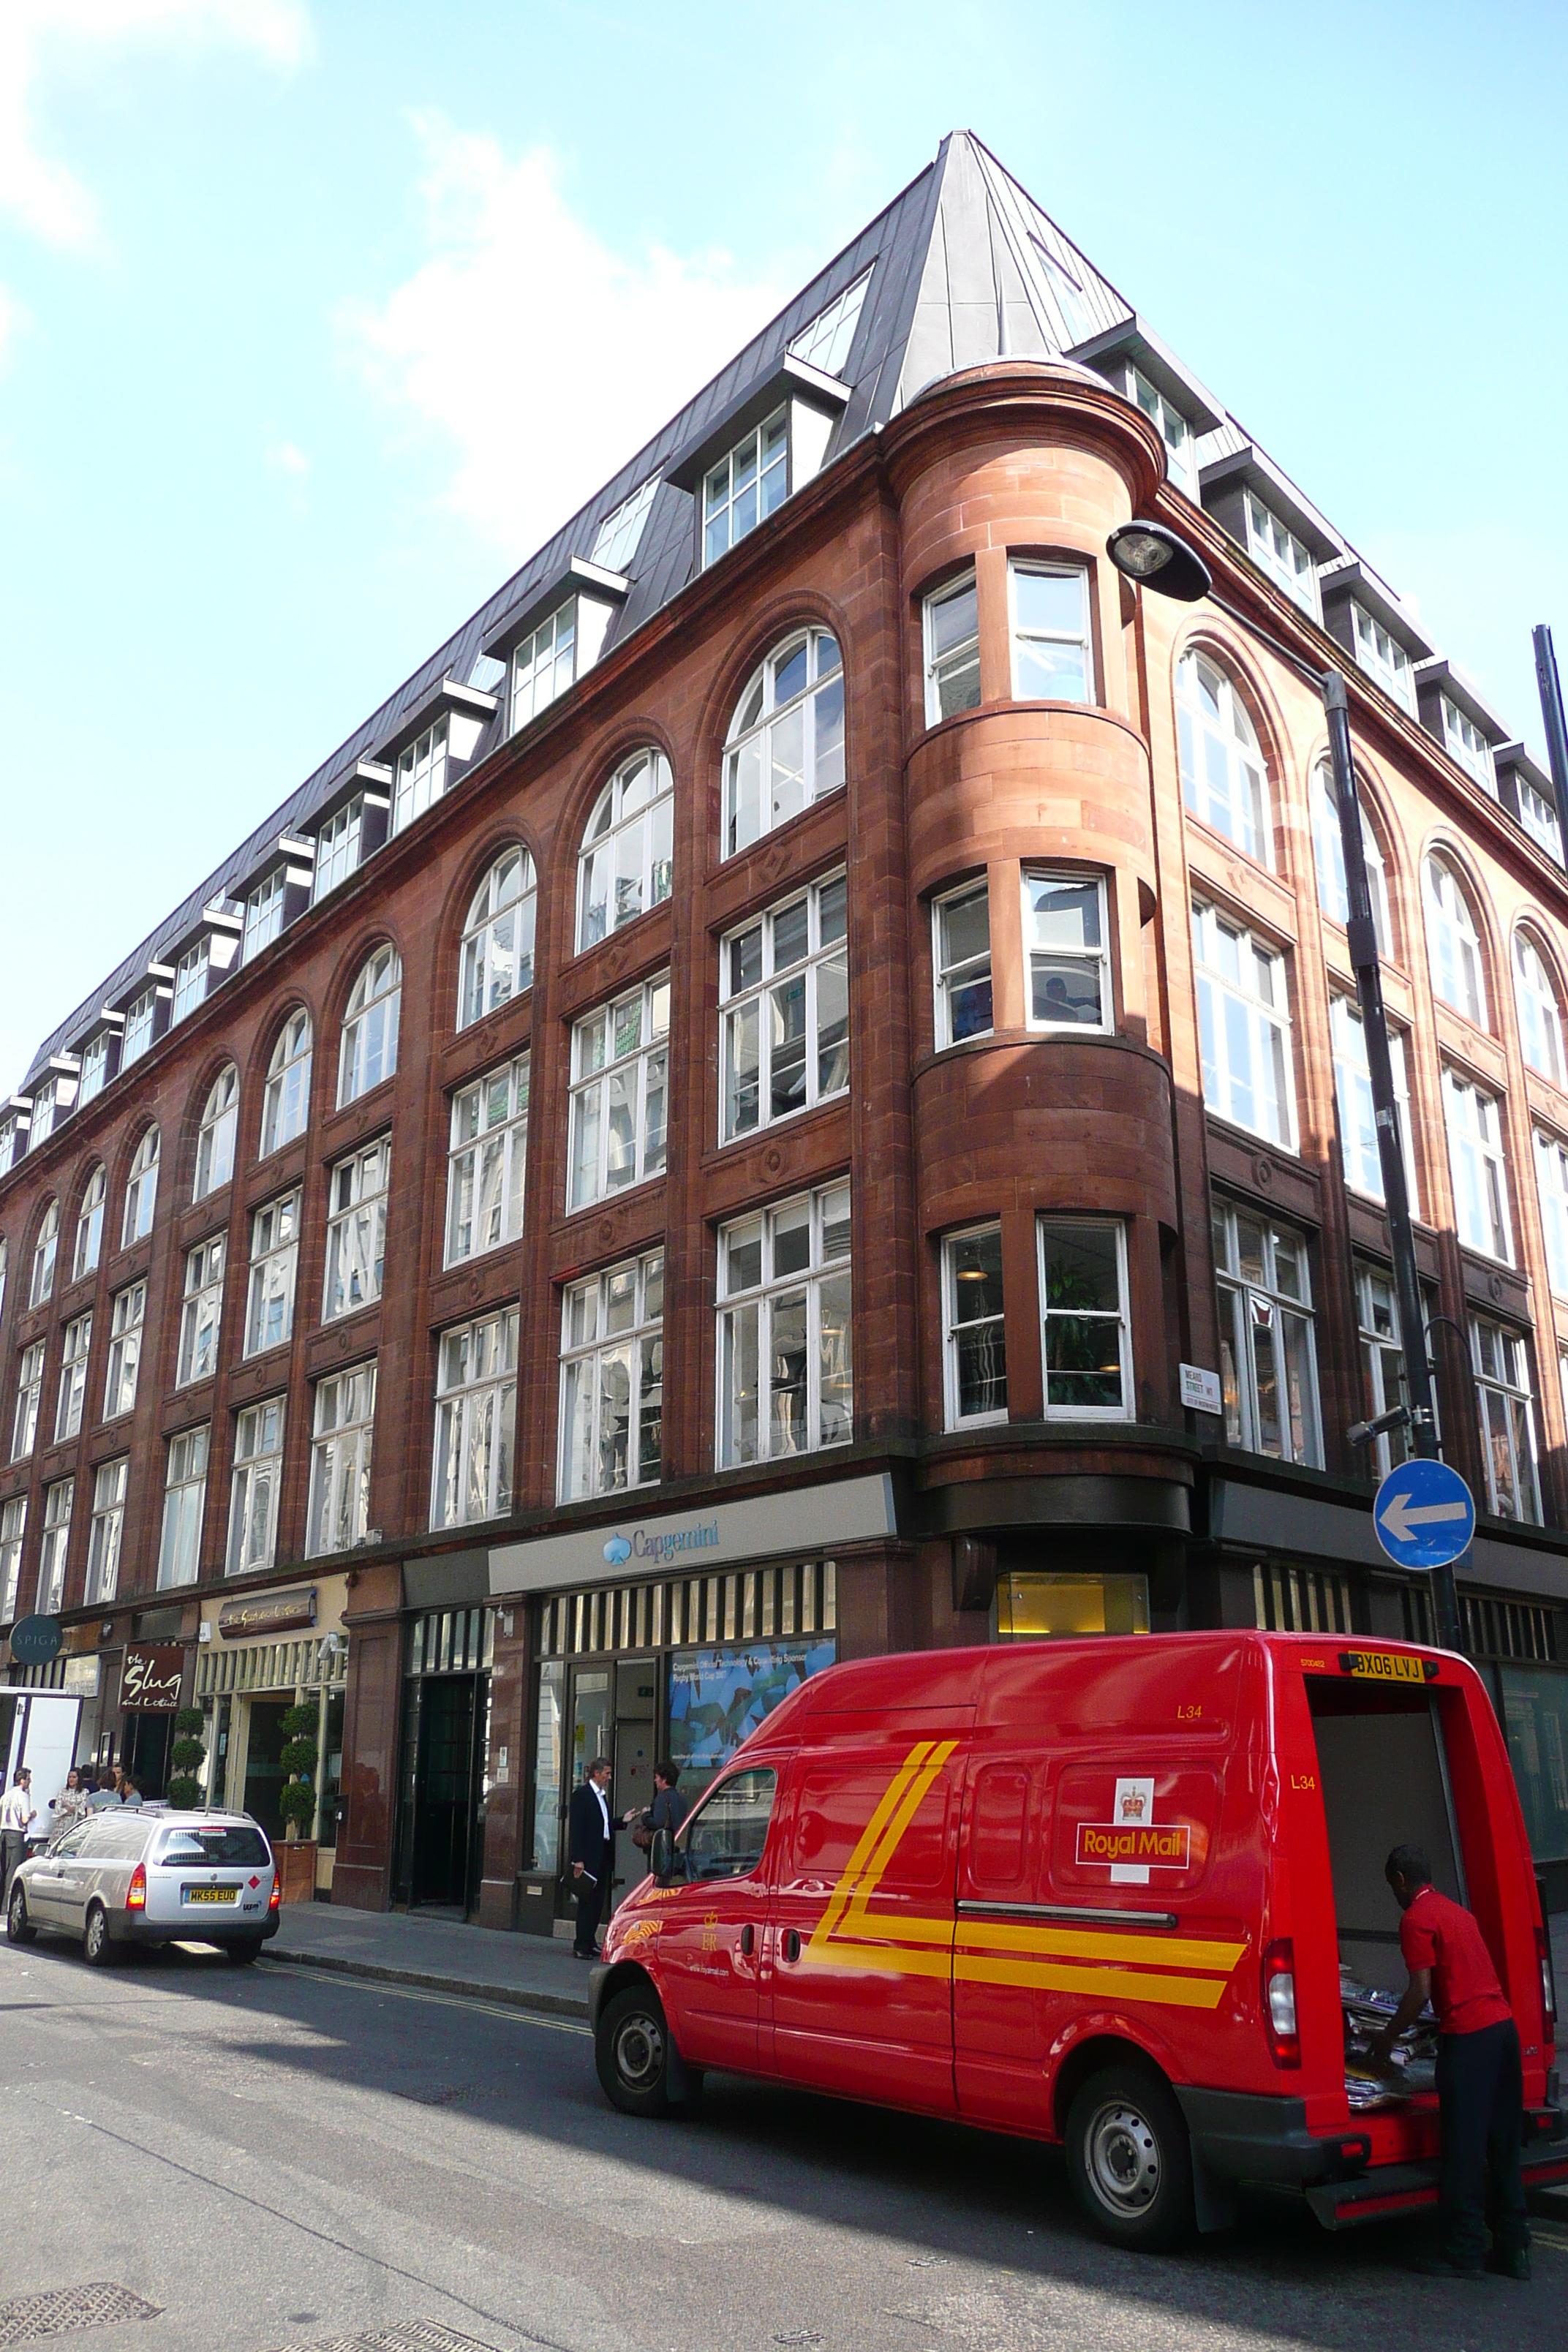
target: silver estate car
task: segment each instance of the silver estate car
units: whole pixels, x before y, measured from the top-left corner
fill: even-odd
[[[31,1943],[39,1928],[78,1937],[88,1962],[100,1966],[113,1958],[116,1945],[198,1941],[220,1947],[237,1964],[253,1960],[279,1927],[279,1883],[268,1838],[256,1822],[244,1814],[119,1808],[92,1814],[45,1853],[26,1859],[13,1875],[6,1909],[6,1932],[12,1945]]]

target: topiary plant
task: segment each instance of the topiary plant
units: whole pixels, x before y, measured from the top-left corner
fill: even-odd
[[[170,1754],[174,1769],[164,1791],[169,1804],[182,1810],[193,1810],[201,1802],[202,1791],[199,1772],[207,1752],[199,1735],[205,1729],[205,1718],[200,1707],[180,1707],[175,1716],[176,1737]]]
[[[295,1833],[308,1824],[313,1817],[316,1806],[316,1795],[312,1783],[304,1780],[295,1780],[287,1784],[279,1793],[279,1803],[280,1813]]]
[[[314,1700],[305,1700],[285,1710],[280,1723],[286,1738],[279,1758],[282,1768],[293,1777],[279,1793],[279,1810],[294,1836],[313,1822],[317,1800],[312,1779],[317,1766],[317,1743],[320,1723],[320,1706]]]

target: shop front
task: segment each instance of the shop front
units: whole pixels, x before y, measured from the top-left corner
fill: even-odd
[[[315,1846],[314,1882],[317,1891],[331,1892],[342,1775],[348,1637],[342,1625],[347,1582],[340,1575],[285,1590],[221,1599],[204,1605],[198,1640],[194,1699],[206,1716],[205,1783],[208,1804],[250,1813],[276,1843],[288,1835],[279,1799],[289,1776],[282,1762],[288,1711],[313,1701],[318,1709],[315,1816],[300,1827],[299,1840]]]
[[[489,1784],[490,1700],[496,1611],[488,1605],[422,1612],[408,1627],[403,1683],[397,1822],[392,1886],[392,1903],[469,1917],[478,1906]]]

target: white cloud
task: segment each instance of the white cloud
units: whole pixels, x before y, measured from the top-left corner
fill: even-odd
[[[0,0],[0,212],[8,212],[47,244],[69,247],[89,244],[97,226],[97,206],[89,191],[67,165],[38,145],[33,112],[37,86],[47,70],[64,63],[75,73],[117,48],[135,42],[186,50],[217,44],[236,47],[279,68],[289,68],[309,53],[311,35],[304,0]]]
[[[310,460],[292,441],[269,436],[265,454],[268,469],[277,479],[298,482],[310,472]]]
[[[440,429],[457,452],[445,503],[511,554],[523,556],[550,533],[777,310],[783,295],[769,282],[742,283],[721,252],[681,257],[657,247],[618,253],[574,212],[560,187],[556,160],[543,149],[510,163],[491,136],[460,132],[437,114],[413,118],[426,160],[419,185],[432,256],[378,308],[361,304],[344,311],[342,330],[369,378],[395,410]]]

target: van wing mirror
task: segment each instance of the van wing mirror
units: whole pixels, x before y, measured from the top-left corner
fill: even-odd
[[[668,1884],[674,1874],[675,1859],[674,1840],[671,1831],[665,1825],[653,1831],[649,1852],[650,1868],[657,1882],[661,1885]]]

